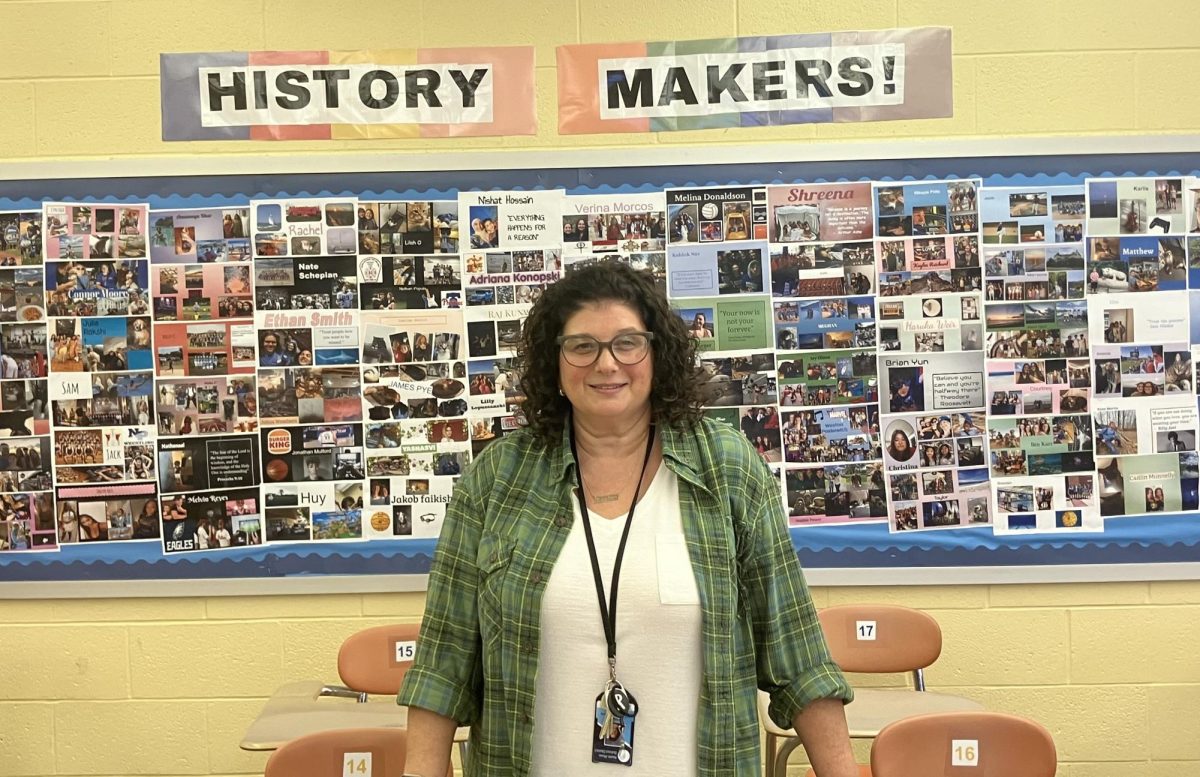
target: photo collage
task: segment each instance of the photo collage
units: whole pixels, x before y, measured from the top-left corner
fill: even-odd
[[[1200,352],[1200,183],[1189,177],[1090,179],[1079,185],[990,187],[975,179],[683,187],[663,191],[573,196],[560,190],[469,192],[450,199],[278,198],[217,207],[157,210],[143,204],[48,202],[39,209],[0,213],[0,551],[53,550],[75,543],[146,540],[173,554],[229,550],[273,543],[436,538],[456,481],[480,450],[524,423],[517,355],[529,309],[563,274],[599,261],[620,261],[651,273],[698,346],[705,414],[738,428],[776,476],[791,527],[876,521],[894,532],[974,528],[999,534],[1103,531],[1105,519],[1196,510],[1200,499],[1196,360]]]
[[[980,204],[982,183],[972,179],[937,182],[874,185],[873,196],[880,311],[879,379],[884,393],[881,399],[883,461],[887,479],[889,526],[894,532],[992,525],[991,486],[985,448],[985,383]]]

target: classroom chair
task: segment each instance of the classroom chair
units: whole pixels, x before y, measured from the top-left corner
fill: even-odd
[[[371,694],[395,695],[414,655],[420,624],[395,624],[365,629],[348,637],[339,648],[338,669],[341,685],[312,680],[290,683],[278,689],[267,702],[262,712],[246,731],[240,747],[249,750],[273,750],[285,742],[310,733],[332,729],[383,727],[402,727],[406,724],[405,708],[398,707],[392,699],[377,703],[368,699]],[[348,704],[341,699],[353,699],[358,703]]]
[[[321,695],[343,696],[353,694],[361,702],[366,702],[371,694],[396,695],[413,660],[420,624],[395,624],[365,629],[353,634],[342,643],[338,655],[338,674],[345,686],[323,686]]]
[[[924,777],[935,774],[950,777],[1053,777],[1057,770],[1056,750],[1051,734],[1038,723],[1019,716],[992,712],[952,712],[916,716],[897,721],[884,728],[872,744],[871,759],[872,777]]]
[[[273,753],[266,763],[264,777],[402,777],[405,765],[407,732],[403,729],[391,728],[356,728],[312,733],[286,743]],[[447,770],[447,777],[454,777],[452,768]]]
[[[818,616],[834,662],[845,672],[876,674],[911,673],[913,690],[856,689],[854,702],[845,707],[851,738],[872,738],[889,723],[914,714],[977,710],[982,706],[967,698],[926,692],[923,670],[934,663],[940,655],[942,644],[941,630],[934,618],[926,613],[907,607],[887,605],[857,604],[832,607],[819,611]],[[760,717],[767,736],[763,773],[769,777],[786,777],[788,757],[801,743],[794,730],[777,727],[767,715],[769,695],[759,692]],[[859,772],[866,777],[872,772],[864,765]]]
[[[396,705],[395,698],[404,677],[412,663],[419,634],[419,624],[407,623],[368,628],[351,635],[341,645],[338,656],[338,673],[343,685],[329,684],[318,680],[302,681],[286,685],[277,690],[244,734],[240,748],[253,751],[274,750],[295,739],[318,732],[368,728],[405,729],[407,722],[407,708]],[[468,728],[458,728],[454,738],[464,764],[467,757]],[[354,699],[356,703],[347,705],[343,699]]]

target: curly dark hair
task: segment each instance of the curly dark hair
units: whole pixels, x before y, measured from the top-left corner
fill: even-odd
[[[655,423],[688,428],[698,423],[702,398],[701,381],[696,366],[696,341],[690,337],[683,321],[671,308],[664,294],[657,288],[651,272],[635,270],[620,261],[606,260],[569,272],[562,280],[548,285],[525,321],[517,359],[522,388],[526,396],[522,406],[528,425],[537,436],[551,446],[558,443],[571,408],[568,398],[559,393],[559,347],[556,342],[567,320],[586,304],[605,301],[625,304],[638,313],[655,338],[652,345],[653,375],[650,398]]]

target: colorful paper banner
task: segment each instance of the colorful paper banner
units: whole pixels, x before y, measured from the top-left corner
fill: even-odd
[[[952,116],[951,30],[947,27],[700,40],[563,46],[558,48],[559,131],[563,134],[646,132],[809,123],[872,121]]]
[[[533,47],[497,47],[493,48],[278,52],[176,53],[160,55],[163,140],[273,140],[525,135],[536,133]]]

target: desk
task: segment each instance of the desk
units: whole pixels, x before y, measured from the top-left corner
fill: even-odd
[[[884,727],[902,718],[923,714],[983,710],[983,705],[973,700],[963,697],[926,691],[922,692],[902,690],[857,689],[854,701],[845,707],[851,738],[874,738]]]
[[[314,732],[347,728],[372,727],[405,727],[407,720],[407,708],[397,705],[394,699],[371,701],[360,703],[352,699],[321,697],[319,692],[324,685],[319,681],[304,681],[283,686],[268,700],[263,710],[247,730],[240,744],[241,749],[252,751],[270,751],[293,739]],[[464,727],[456,729],[454,741],[460,744],[467,742],[469,729]]]
[[[983,705],[969,698],[925,691],[878,689],[855,689],[855,699],[845,707],[850,738],[873,738],[887,725],[903,718],[923,714],[983,710]],[[768,735],[768,748],[773,745],[772,737],[784,738],[785,742],[773,756],[771,774],[781,777],[786,776],[788,756],[801,744],[793,729],[782,729],[775,725],[768,716],[769,696],[761,690],[758,694],[760,719]]]

